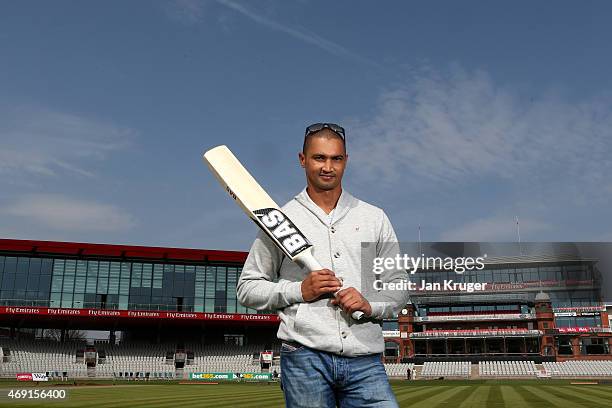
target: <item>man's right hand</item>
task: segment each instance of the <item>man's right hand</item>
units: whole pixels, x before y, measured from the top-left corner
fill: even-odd
[[[328,269],[323,269],[321,270],[313,271],[301,282],[301,290],[304,301],[309,302],[313,301],[325,294],[334,293],[342,288],[342,283],[337,277],[336,279],[334,272]]]

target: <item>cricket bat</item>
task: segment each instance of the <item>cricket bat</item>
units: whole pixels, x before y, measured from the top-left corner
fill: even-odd
[[[271,239],[293,262],[311,271],[324,269],[312,254],[312,245],[307,238],[281,210],[273,200],[225,145],[221,145],[209,150],[203,155],[203,159],[223,187],[242,209]],[[357,311],[352,313],[352,317],[357,321],[363,316],[363,312]]]

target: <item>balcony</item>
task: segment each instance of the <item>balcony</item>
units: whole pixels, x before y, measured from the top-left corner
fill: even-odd
[[[543,334],[541,330],[518,329],[474,329],[472,330],[431,330],[420,332],[410,333],[410,338],[417,339],[453,338],[474,338],[497,337],[539,337]]]
[[[426,323],[431,322],[465,321],[496,321],[519,320],[535,320],[536,318],[535,314],[531,313],[520,314],[516,313],[509,314],[508,312],[503,314],[483,314],[473,315],[469,314],[449,315],[441,315],[418,317],[414,317],[414,322]]]

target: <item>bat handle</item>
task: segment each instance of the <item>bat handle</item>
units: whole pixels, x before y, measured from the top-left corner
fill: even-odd
[[[324,269],[312,254],[310,249],[308,249],[301,254],[297,256],[295,260],[304,267],[309,270],[312,271]],[[360,320],[365,314],[361,311],[354,311],[351,315],[354,320]]]

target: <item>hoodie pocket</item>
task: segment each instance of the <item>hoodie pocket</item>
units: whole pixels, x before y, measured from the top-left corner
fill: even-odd
[[[303,323],[304,319],[304,315],[308,313],[304,310],[310,305],[307,303],[299,303],[298,306],[295,316],[294,321],[294,329],[297,333],[301,334],[304,333],[304,325]]]
[[[310,337],[320,335],[329,335],[335,331],[331,328],[337,326],[334,315],[334,309],[327,306],[328,299],[323,299],[310,303],[300,303],[295,316],[294,324],[294,328],[297,333],[303,336]]]

